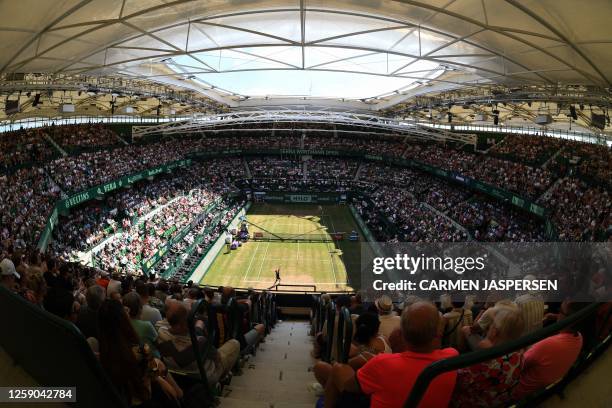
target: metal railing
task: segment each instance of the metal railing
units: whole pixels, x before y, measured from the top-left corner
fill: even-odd
[[[343,363],[348,363],[353,336],[353,323],[350,311],[347,307],[342,307],[342,308],[339,314],[336,339],[337,357],[338,362]]]
[[[421,373],[414,384],[408,397],[404,405],[405,408],[410,408],[417,407],[422,399],[430,384],[436,377],[444,373],[467,367],[509,354],[533,344],[585,319],[594,313],[601,304],[596,303],[592,303],[578,312],[567,317],[551,325],[520,338],[489,349],[480,350],[455,357],[434,362],[425,368]]]
[[[333,338],[335,323],[335,319],[336,311],[334,302],[329,302],[326,312],[326,337],[325,350],[323,356],[323,360],[327,362],[331,362],[332,358],[333,346]]]
[[[199,380],[208,391],[209,395],[212,399],[213,391],[207,378],[204,366],[205,356],[207,356],[212,346],[212,339],[214,339],[214,326],[210,322],[211,317],[210,312],[210,304],[203,299],[199,299],[193,306],[188,316],[188,324],[190,337],[195,358],[197,363],[199,374]],[[209,323],[206,344],[204,352],[201,351],[195,325],[197,317],[205,313],[208,317]]]
[[[504,134],[514,134],[531,135],[541,137],[549,137],[580,142],[598,144],[603,144],[607,143],[609,147],[612,143],[612,136],[603,132],[598,134],[594,132],[575,131],[567,129],[557,129],[548,127],[528,126],[511,126],[488,124],[449,124],[430,122],[418,122],[422,126],[450,131],[471,132],[478,132]]]

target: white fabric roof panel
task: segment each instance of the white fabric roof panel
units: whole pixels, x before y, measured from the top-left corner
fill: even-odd
[[[355,93],[341,91],[368,81],[381,90],[365,96],[371,87],[364,86],[359,98],[391,97],[407,89],[434,83],[455,87],[479,82],[588,84],[609,87],[612,79],[612,2],[605,0],[582,2],[571,0],[518,0],[352,1],[330,0],[276,1],[236,0],[76,0],[54,1],[21,0],[0,2],[0,72],[40,72],[124,75],[186,86],[219,95],[220,100],[229,102],[247,98],[282,96],[356,98]],[[313,86],[288,84],[299,80],[324,82]],[[313,90],[326,88],[330,91],[318,94]],[[305,94],[293,95],[300,88]],[[262,82],[250,85],[249,79]],[[285,93],[280,86],[289,85]]]

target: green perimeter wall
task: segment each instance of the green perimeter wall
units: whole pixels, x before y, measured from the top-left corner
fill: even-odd
[[[265,201],[270,203],[307,204],[313,203],[316,204],[333,204],[337,203],[341,200],[341,196],[344,196],[344,201],[348,195],[347,193],[335,193],[331,192],[327,193],[320,193],[304,192],[306,193],[293,192],[289,193],[285,192],[278,192],[270,191],[268,192],[253,193],[254,197],[259,197]]]
[[[201,152],[190,155],[194,159],[199,158],[203,159],[217,157],[240,155],[306,155],[336,157],[345,157],[360,158],[371,161],[382,162],[386,164],[391,164],[403,167],[409,167],[419,169],[439,177],[456,182],[483,193],[498,199],[504,200],[513,205],[529,212],[541,218],[546,218],[548,214],[547,209],[524,197],[452,171],[442,169],[410,159],[366,154],[336,150],[283,149],[266,149],[254,150],[228,149],[224,150]]]
[[[370,245],[372,249],[377,256],[383,256],[383,252],[378,241],[374,238],[371,232],[353,205],[349,205],[350,212],[357,223],[362,232],[366,240]]]
[[[122,187],[127,187],[136,182],[145,178],[151,178],[163,173],[171,172],[175,168],[187,166],[191,165],[191,159],[185,159],[168,163],[146,170],[129,175],[120,178],[88,189],[71,195],[67,198],[57,202],[49,218],[38,242],[38,249],[44,252],[47,248],[53,229],[57,225],[59,214],[67,214],[69,209],[83,203],[103,196]]]
[[[46,251],[53,229],[57,225],[59,213],[66,214],[69,209],[82,203],[102,196],[117,189],[131,184],[144,178],[152,177],[165,172],[169,172],[174,168],[192,165],[192,159],[204,159],[240,155],[304,155],[359,158],[366,160],[420,169],[436,176],[459,183],[467,187],[504,201],[529,212],[545,220],[546,229],[549,239],[555,240],[557,236],[555,228],[548,218],[548,210],[541,206],[521,196],[454,172],[434,167],[411,159],[365,154],[351,151],[333,150],[287,149],[261,149],[257,150],[228,149],[224,150],[200,152],[192,154],[188,158],[169,163],[123,177],[113,181],[76,193],[65,199],[58,202],[52,212],[41,235],[38,245],[39,250]],[[300,196],[309,195],[323,197],[324,193],[307,193]],[[299,196],[300,194],[285,193],[285,195]]]
[[[191,272],[186,281],[192,280],[196,284],[200,282],[203,278],[217,256],[224,246],[225,244],[225,236],[223,233],[202,257]],[[245,216],[251,205],[248,201],[247,203],[230,222],[228,229],[236,228],[240,222],[240,217]]]

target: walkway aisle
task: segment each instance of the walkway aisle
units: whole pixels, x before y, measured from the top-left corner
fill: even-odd
[[[315,406],[316,396],[307,390],[307,385],[315,380],[312,373],[307,370],[315,363],[310,354],[312,347],[312,339],[308,334],[310,326],[307,321],[285,321],[279,323],[267,337],[266,342],[260,345],[256,356],[252,358],[245,364],[242,375],[233,377],[230,385],[225,387],[221,401],[220,408],[240,408],[244,407],[255,408],[311,408]]]

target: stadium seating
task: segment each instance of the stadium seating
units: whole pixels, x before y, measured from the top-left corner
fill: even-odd
[[[539,242],[550,241],[609,242],[612,237],[612,201],[609,196],[610,149],[563,141],[513,136],[483,154],[456,146],[378,137],[248,135],[201,137],[189,136],[127,144],[116,133],[100,125],[19,131],[27,146],[0,139],[9,154],[2,159],[0,186],[0,255],[14,260],[16,269],[39,277],[20,281],[13,294],[0,286],[0,308],[15,312],[2,314],[3,326],[19,330],[20,336],[0,336],[0,346],[41,385],[77,385],[80,406],[127,406],[122,390],[113,386],[111,378],[96,358],[95,342],[86,341],[82,319],[88,311],[92,288],[103,287],[111,298],[121,299],[143,284],[152,295],[145,305],[166,317],[167,299],[187,307],[187,349],[193,352],[196,372],[169,371],[183,392],[183,405],[213,404],[217,397],[229,404],[225,390],[242,371],[240,366],[261,351],[246,338],[258,323],[272,342],[283,297],[264,291],[225,292],[223,288],[202,288],[188,279],[253,193],[347,193],[347,203],[353,206],[377,240],[387,242],[452,242],[472,240],[484,242]],[[579,357],[563,378],[528,397],[511,400],[520,406],[530,406],[563,389],[609,345],[610,305],[592,304],[569,317],[494,348],[471,352],[461,329],[475,325],[470,319],[447,320],[450,331],[440,335],[443,344],[452,346],[464,354],[435,363],[421,373],[408,397],[407,406],[417,406],[426,388],[436,376],[506,356],[580,322],[584,345]],[[379,313],[374,305],[364,305],[361,311],[316,295],[305,302],[312,310],[312,339],[322,362],[349,364],[354,352],[352,341],[360,327],[354,321],[365,309]],[[239,361],[213,381],[207,381],[211,365],[218,368],[214,350],[237,342]],[[69,315],[58,315],[54,303],[67,293],[75,302]],[[507,193],[513,200],[485,192],[460,181],[463,177]],[[275,149],[335,150],[338,155],[296,154]],[[161,360],[168,362],[177,350],[168,343],[159,349]],[[391,349],[405,346],[398,334],[385,340]],[[540,216],[516,203],[523,201],[544,208]],[[93,258],[97,268],[84,266],[74,261]],[[40,243],[47,232],[51,242],[46,253]],[[300,356],[302,366],[313,364],[308,356]],[[59,374],[43,367],[67,367]],[[108,185],[141,174],[125,184]],[[154,332],[170,322],[162,319]],[[400,304],[393,304],[396,313],[401,314]],[[469,311],[477,322],[478,310]],[[550,309],[561,307],[551,302]]]
[[[3,313],[2,324],[6,327],[14,327],[28,338],[27,342],[20,336],[1,336],[0,347],[11,355],[15,364],[23,367],[38,383],[50,386],[70,386],[78,389],[76,406],[87,407],[116,407],[127,406],[118,394],[101,367],[85,337],[71,321],[60,318],[35,306],[17,294],[10,293],[6,288],[0,285],[0,304],[14,313]],[[227,306],[213,305],[202,298],[193,304],[188,316],[189,333],[198,368],[198,374],[186,374],[170,369],[176,380],[185,391],[185,403],[189,406],[212,404],[219,391],[217,384],[209,384],[204,367],[208,364],[205,356],[210,355],[210,348],[216,346],[207,341],[206,348],[202,349],[196,333],[197,321],[202,319],[208,322],[206,336],[219,342],[219,332],[224,333],[225,340],[238,339],[245,334],[235,298],[230,298]],[[262,293],[255,297],[252,306],[253,323],[263,323],[269,333],[276,323],[276,316],[274,294]],[[162,348],[162,359],[169,350]],[[245,345],[245,352],[254,353],[255,350],[247,350]],[[54,367],[63,367],[62,370],[49,369]],[[224,318],[216,318],[220,313]],[[42,339],[40,333],[45,333]]]
[[[581,310],[567,318],[512,341],[492,348],[464,353],[456,357],[439,361],[430,365],[422,371],[411,390],[405,404],[406,407],[417,407],[427,388],[436,377],[444,373],[471,366],[510,354],[516,350],[522,350],[567,328],[574,325],[579,325],[582,333],[586,334],[584,347],[579,356],[565,376],[531,394],[512,400],[507,405],[519,407],[526,407],[533,406],[544,401],[553,394],[562,394],[565,387],[591,364],[597,356],[606,350],[612,340],[610,333],[612,310],[609,305],[594,303],[584,306]],[[338,337],[339,341],[334,346],[338,348],[338,358],[336,362],[347,363],[350,344],[343,341],[343,335],[353,331],[350,308],[342,307],[340,314],[340,322],[335,326],[336,314],[333,300],[329,303],[324,302],[320,296],[315,296],[313,300],[311,318],[313,324],[325,313],[324,322],[316,324],[316,331],[320,333],[324,324],[327,328],[326,339]],[[327,343],[322,357],[324,362],[334,361],[331,357],[331,343]],[[595,323],[594,318],[597,314],[604,318]],[[594,328],[594,333],[589,335]]]
[[[5,330],[11,329],[13,334],[20,333],[12,336],[4,335],[0,336],[0,346],[11,355],[14,364],[23,367],[38,383],[58,387],[75,387],[78,391],[76,398],[79,407],[128,407],[121,399],[100,366],[90,347],[81,333],[73,324],[64,320],[33,305],[21,297],[10,293],[7,289],[0,285],[0,305],[1,309],[12,313],[3,313],[0,321]]]
[[[171,162],[204,149],[219,149],[233,147],[245,149],[264,149],[273,146],[297,146],[297,140],[266,136],[250,138],[243,136],[230,138],[218,137],[202,139],[185,139],[119,147],[112,150],[89,151],[75,156],[67,156],[44,164],[44,158],[34,166],[6,176],[1,182],[5,184],[3,205],[7,208],[3,213],[13,214],[20,198],[36,196],[39,204],[30,210],[28,215],[3,220],[4,235],[31,245],[35,244],[53,204],[60,194],[76,192],[166,162]],[[577,202],[570,197],[580,197],[595,209],[592,213],[580,214],[581,225],[590,225],[589,231],[578,231],[556,215],[561,240],[606,240],[609,235],[609,202],[607,190],[600,182],[605,179],[606,163],[609,159],[609,149],[582,147],[576,151],[584,157],[576,166],[575,175],[566,176],[561,182],[555,183],[555,171],[485,156],[483,160],[476,160],[474,154],[435,144],[404,144],[400,140],[391,142],[374,139],[368,141],[368,149],[379,153],[409,157],[448,170],[452,170],[519,194],[529,199],[538,199],[555,214],[579,213],[570,207]],[[343,191],[375,188],[376,181],[394,180],[393,186],[400,184],[420,200],[444,212],[465,200],[467,192],[417,171],[365,163],[357,172],[354,162],[350,160],[336,169],[340,162],[336,159],[311,159],[306,166],[297,166],[297,176],[287,183],[286,175],[279,178],[274,169],[278,163],[270,158],[256,158],[249,161],[253,178],[243,183],[245,163],[238,157],[234,163],[225,165],[219,160],[212,160],[201,176],[222,179],[223,185],[259,189],[282,189],[294,191]],[[303,141],[309,149],[323,149],[330,148],[355,151],[363,147],[365,143],[355,144],[353,138],[336,137],[331,140],[322,137],[310,136]],[[533,149],[526,138],[515,137],[503,145],[504,152],[511,149],[518,158]],[[541,239],[541,232],[522,234],[520,225],[513,239],[534,240]],[[494,217],[497,224],[508,224],[497,219],[516,218],[516,215],[502,214]],[[558,142],[542,142],[546,151],[557,148]],[[98,126],[91,133],[101,132],[105,135],[101,140],[107,140],[109,132]],[[564,142],[568,150],[576,148],[574,143]],[[62,127],[52,129],[55,135],[62,132]],[[502,236],[507,232],[494,231],[493,235]],[[386,148],[390,142],[401,147]],[[71,134],[69,125],[63,133]],[[478,218],[490,219],[490,214]],[[533,229],[528,221],[524,226]],[[25,218],[36,221],[26,223]],[[307,174],[302,174],[305,167]]]

